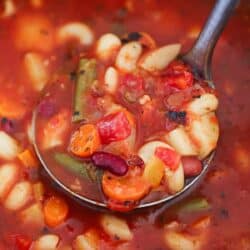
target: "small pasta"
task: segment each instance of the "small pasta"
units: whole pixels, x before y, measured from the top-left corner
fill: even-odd
[[[0,167],[0,200],[3,200],[5,196],[6,196],[18,179],[19,170],[17,165],[12,163],[6,163]]]
[[[128,241],[132,239],[133,237],[133,235],[126,222],[126,221],[117,217],[112,215],[104,214],[101,218],[101,225],[104,230],[110,237],[123,241]]]
[[[140,43],[138,42],[130,42],[126,44],[120,49],[120,50],[116,58],[116,65],[118,69],[124,72],[131,72],[135,70],[137,66],[137,62],[142,52],[142,47]]]
[[[181,126],[169,132],[165,137],[165,138],[170,145],[180,154],[184,156],[187,155],[196,155],[198,154],[198,150],[196,146],[192,141],[188,133],[185,129],[185,128]]]
[[[5,18],[13,16],[16,12],[16,7],[14,2],[12,1],[14,0],[4,0],[3,3],[4,1],[3,5],[4,3],[4,9],[2,15],[1,13],[1,17]]]
[[[114,94],[117,89],[118,85],[119,77],[118,71],[113,67],[108,67],[105,73],[104,80],[104,86],[106,91],[111,94]]]
[[[56,250],[59,243],[60,239],[57,235],[53,234],[46,234],[42,236],[35,241],[33,249],[36,250]]]
[[[32,187],[30,183],[31,182],[25,181],[21,182],[20,182],[15,185],[8,195],[4,203],[5,208],[14,211],[21,209],[24,205],[26,205],[28,201],[32,198]]]
[[[188,104],[186,109],[187,111],[187,112],[198,115],[203,115],[216,110],[218,106],[218,100],[216,96],[212,94],[208,93],[202,95],[198,98],[196,98]]]
[[[20,154],[21,149],[17,141],[12,137],[3,131],[0,131],[0,157],[4,159],[11,160],[15,158],[18,154],[19,152]]]
[[[92,229],[89,229],[88,231],[81,235],[78,235],[74,241],[73,243],[74,249],[81,250],[98,250],[100,247],[100,239],[98,234],[96,230]]]
[[[98,42],[97,40],[96,53],[97,55],[100,59],[105,60],[111,59],[115,52],[117,52],[121,46],[121,41],[116,35],[109,33],[107,34],[105,34],[99,38]]]
[[[182,190],[184,186],[184,179],[185,181],[183,167],[181,163],[180,163],[177,169],[173,171],[167,168],[165,168],[165,180],[168,190],[170,194],[174,194]]]
[[[45,61],[43,57],[40,54],[31,52],[24,55],[24,66],[31,83],[32,87],[34,90],[39,92],[40,91],[44,88],[49,79],[49,72],[48,68],[45,64],[44,61]]]
[[[170,44],[172,45],[167,45],[151,51],[146,54],[139,62],[139,66],[145,70],[152,72],[162,70],[173,60],[176,58],[179,53],[181,48],[181,44]]]
[[[59,45],[65,44],[66,43],[71,40],[77,40],[81,45],[88,46],[92,44],[94,40],[94,34],[90,27],[84,23],[78,22],[72,22],[64,25],[59,28],[56,33],[56,40]]]
[[[199,119],[195,119],[191,121],[189,129],[191,138],[196,142],[199,147],[198,146],[199,153],[198,155],[200,159],[204,159],[216,146],[218,140],[219,134],[219,129],[218,122],[216,116],[213,112],[207,114],[200,117]]]

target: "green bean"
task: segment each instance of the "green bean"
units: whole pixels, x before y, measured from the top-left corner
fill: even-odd
[[[99,178],[98,173],[98,171],[94,165],[90,162],[80,162],[76,160],[70,156],[64,153],[55,153],[54,157],[57,163],[58,163],[64,167],[71,172],[77,175],[77,176],[82,177],[85,179],[92,180],[90,181],[95,181]]]
[[[210,208],[210,204],[208,202],[205,198],[195,198],[184,204],[180,207],[179,211],[185,213],[192,212],[196,212],[208,210]]]
[[[80,58],[77,74],[76,85],[74,101],[73,117],[72,118],[73,122],[78,122],[82,120],[86,119],[86,112],[85,114],[86,106],[86,94],[95,80],[96,80],[96,73],[97,75],[96,68],[96,60],[92,59],[90,59],[82,58],[81,60]]]

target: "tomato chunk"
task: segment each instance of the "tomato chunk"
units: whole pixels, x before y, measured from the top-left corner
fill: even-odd
[[[181,62],[180,61],[176,61],[171,64],[168,67],[165,72],[166,76],[165,80],[166,84],[181,90],[191,86],[193,85],[194,78],[193,80],[193,74],[190,72],[188,67]]]
[[[117,141],[125,139],[131,134],[131,126],[129,121],[125,113],[126,112],[121,111],[113,114],[108,115],[98,122],[97,126],[101,139],[102,143],[107,144],[114,141]]]
[[[32,245],[32,241],[29,237],[22,235],[16,235],[14,236],[15,240],[15,245],[17,249],[18,250],[26,250],[30,249],[31,243]]]
[[[157,147],[155,151],[155,155],[164,162],[164,164],[172,170],[174,170],[173,171],[177,169],[180,162],[181,157],[180,156],[177,152],[172,149],[163,147]]]

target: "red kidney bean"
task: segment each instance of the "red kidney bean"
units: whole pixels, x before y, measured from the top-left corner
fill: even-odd
[[[109,171],[113,174],[118,176],[122,176],[126,174],[128,170],[128,166],[125,160],[118,156],[114,155],[110,153],[104,152],[95,152],[92,156],[91,158],[94,164],[98,167],[104,170],[108,170]]]
[[[197,157],[193,156],[185,156],[181,158],[181,160],[183,165],[184,173],[185,176],[190,177],[196,176],[200,174],[202,170],[202,163]]]

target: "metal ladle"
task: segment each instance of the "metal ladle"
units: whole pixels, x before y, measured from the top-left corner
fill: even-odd
[[[213,50],[229,18],[238,4],[240,0],[218,0],[215,5],[207,21],[194,45],[191,50],[181,57],[183,61],[191,66],[201,77],[207,81],[212,88],[215,88],[212,80],[211,71],[211,61],[213,53]],[[173,195],[170,195],[159,200],[138,205],[135,209],[150,207],[166,203],[162,208],[164,209],[171,204],[175,203],[189,194],[201,181],[207,172],[214,157],[214,152],[212,152],[203,163],[203,167],[202,171],[199,175],[188,181],[183,189],[179,192]],[[63,184],[51,171],[43,159],[36,143],[35,136],[34,139],[34,144],[36,152],[47,173],[56,184],[67,194],[86,205],[92,208],[107,208],[107,203],[96,201],[83,196],[76,193]],[[33,125],[35,129],[36,112],[34,112],[33,121]]]

